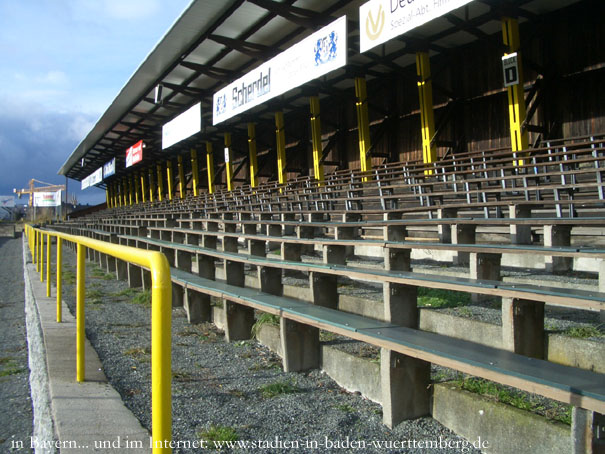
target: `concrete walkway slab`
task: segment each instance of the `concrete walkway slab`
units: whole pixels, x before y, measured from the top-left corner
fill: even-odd
[[[56,323],[56,296],[54,287],[51,298],[46,297],[46,283],[41,283],[39,275],[31,263],[25,263],[26,285],[31,286],[35,305],[39,317],[46,356],[46,364],[48,372],[48,390],[56,440],[32,439],[33,447],[41,448],[45,442],[52,443],[63,452],[74,454],[95,452],[113,454],[125,453],[132,454],[150,453],[150,434],[124,405],[119,395],[108,382],[99,359],[95,351],[87,340],[85,348],[86,355],[85,372],[86,380],[82,383],[76,383],[76,322],[64,302],[62,311],[63,323]],[[36,452],[50,452],[45,449],[36,449]]]

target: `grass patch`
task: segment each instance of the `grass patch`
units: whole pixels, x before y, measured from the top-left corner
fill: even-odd
[[[264,398],[272,398],[280,395],[287,394],[291,394],[301,392],[299,388],[291,382],[277,382],[263,386],[259,389],[261,393]]]
[[[261,313],[256,320],[256,321],[252,327],[252,334],[253,338],[257,339],[259,332],[261,328],[264,324],[275,326],[279,326],[280,322],[279,316],[273,314],[265,313]]]
[[[554,402],[548,409],[544,405],[544,401],[533,398],[524,393],[519,392],[498,384],[482,379],[469,377],[457,379],[453,382],[462,389],[470,392],[491,398],[497,401],[514,407],[520,409],[543,415],[549,419],[561,422],[570,425],[572,406]]]
[[[351,413],[355,412],[355,409],[351,406],[347,404],[339,404],[341,405],[337,405],[335,408],[346,413]]]
[[[14,361],[14,358],[10,357],[1,357],[0,360],[0,365],[3,365],[8,364]]]
[[[328,331],[320,330],[320,335],[319,333],[320,341],[321,342],[329,342],[333,341],[337,339],[337,335],[334,333]]]
[[[601,325],[597,326],[597,327],[593,326],[589,326],[573,327],[566,330],[561,334],[571,337],[583,339],[593,337],[597,338],[604,337],[605,335],[600,329]]]
[[[201,431],[197,433],[198,438],[208,441],[208,449],[220,449],[223,442],[234,442],[240,440],[236,430],[234,428],[227,426],[215,425],[211,425],[208,429]]]
[[[151,351],[149,347],[135,347],[125,350],[123,353],[124,355],[133,357],[134,358],[139,360],[143,360],[148,357],[151,353]]]
[[[149,290],[142,290],[144,291],[140,291],[132,298],[131,302],[135,304],[150,307],[151,305],[151,291]]]
[[[106,273],[102,268],[98,267],[93,267],[90,273],[90,277],[94,279],[111,280],[115,279],[115,277],[111,274],[110,273]]]
[[[444,308],[449,308],[463,306],[470,304],[471,300],[471,296],[470,293],[428,288],[422,287],[418,287],[418,305],[421,307]]]
[[[76,276],[75,272],[68,270],[63,270],[61,274],[62,275],[62,279],[65,284],[74,285],[76,284]]]
[[[18,367],[14,362],[12,358],[2,358],[3,362],[1,364],[7,367],[0,371],[0,377],[4,377],[18,374],[26,371],[26,368]]]
[[[90,304],[98,304],[102,302],[101,299],[105,296],[103,292],[95,288],[88,288],[85,292],[85,297],[86,301]]]
[[[135,288],[128,288],[121,291],[112,294],[111,296],[118,298],[130,298],[135,296],[141,291]]]

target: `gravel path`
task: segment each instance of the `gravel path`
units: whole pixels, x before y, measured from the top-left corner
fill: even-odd
[[[283,373],[280,359],[266,348],[253,341],[226,343],[222,333],[211,324],[189,325],[182,310],[178,309],[173,312],[173,440],[183,442],[209,438],[207,430],[214,426],[232,433],[236,439],[249,443],[247,448],[233,450],[241,453],[348,452],[352,449],[328,449],[329,443],[361,442],[366,445],[357,452],[372,453],[424,453],[428,452],[459,453],[460,449],[429,450],[413,443],[442,440],[447,443],[462,443],[461,439],[430,417],[402,423],[392,431],[381,423],[381,407],[357,395],[343,391],[328,376],[317,370],[306,373]],[[147,305],[133,303],[137,296],[123,283],[101,271],[93,264],[87,263],[86,333],[101,359],[107,377],[145,427],[150,428],[150,309]],[[75,258],[71,251],[65,251],[66,280],[73,279]],[[72,285],[65,285],[64,298],[73,312],[75,293]],[[281,392],[271,398],[265,386],[281,384]],[[399,443],[400,449],[372,446],[376,442]],[[274,443],[271,449],[254,449],[252,443]],[[175,448],[174,453],[195,453],[200,449]],[[292,442],[290,449],[286,449],[286,442]]]
[[[0,452],[11,452],[28,453],[33,451],[28,447],[33,428],[33,418],[29,384],[29,376],[24,307],[24,290],[22,260],[22,247],[21,238],[14,239],[0,238],[0,400],[1,404],[0,419]],[[15,441],[24,441],[25,448],[16,449]]]

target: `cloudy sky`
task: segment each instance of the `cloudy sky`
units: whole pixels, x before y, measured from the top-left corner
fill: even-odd
[[[139,65],[187,6],[191,0],[0,0],[0,195],[11,195],[14,188],[26,188],[31,178],[54,184],[65,184],[65,177],[57,175],[59,168],[92,127]],[[81,203],[99,203],[105,200],[104,190],[90,189],[80,191],[80,182],[69,180],[69,194],[74,193]]]

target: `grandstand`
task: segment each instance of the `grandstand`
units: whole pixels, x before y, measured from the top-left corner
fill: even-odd
[[[340,382],[381,403],[386,426],[429,414],[464,437],[487,436],[497,440],[501,420],[455,414],[453,400],[439,399],[430,367],[438,366],[571,405],[573,418],[564,438],[538,447],[530,439],[511,439],[516,419],[492,452],[552,452],[599,453],[605,449],[605,264],[605,192],[605,93],[602,86],[605,66],[604,4],[596,0],[353,1],[349,0],[194,0],[134,73],[106,111],[58,171],[60,175],[106,189],[106,208],[50,226],[52,230],[164,253],[171,267],[173,306],[184,306],[190,323],[215,322],[229,341],[251,339],[254,322],[262,312],[280,317],[273,347],[280,352],[286,372],[324,368]],[[323,364],[320,330],[380,348],[378,390],[368,388],[354,372]],[[88,256],[134,287],[150,287],[150,269],[90,251]],[[420,296],[427,288],[470,295],[468,307],[447,312],[421,307]],[[572,340],[551,332],[549,319],[580,317],[593,327],[592,339]],[[497,313],[497,322],[486,323],[477,316],[485,308]]]

